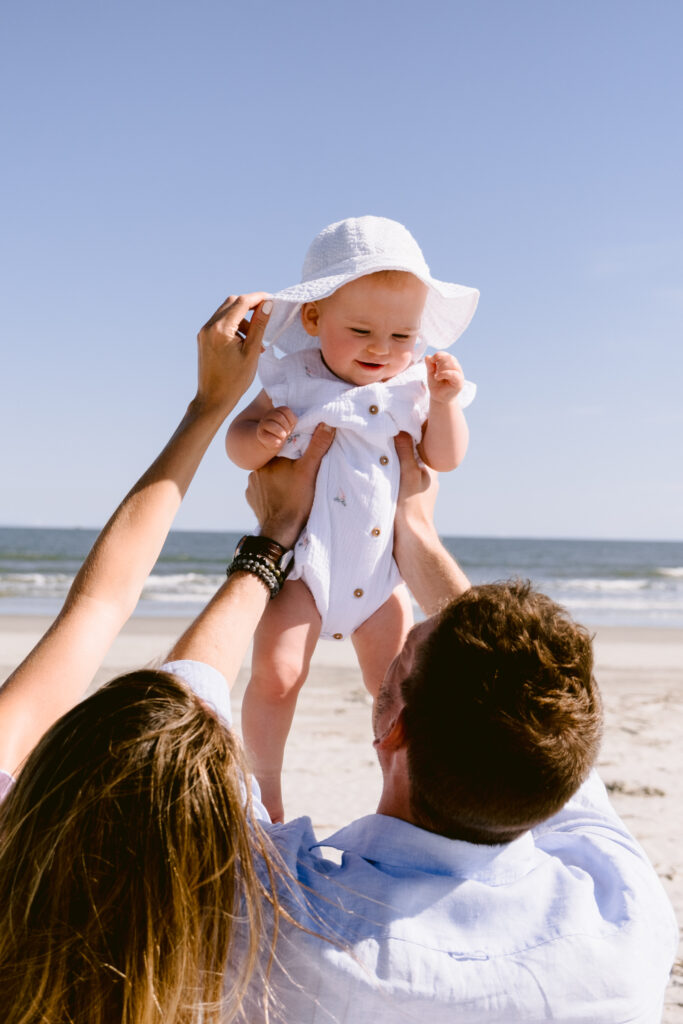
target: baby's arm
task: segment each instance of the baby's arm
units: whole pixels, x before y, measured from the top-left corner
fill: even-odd
[[[463,411],[457,398],[464,385],[464,374],[457,359],[449,353],[441,351],[425,359],[430,395],[430,405],[428,418],[423,429],[423,435],[418,450],[423,461],[435,471],[449,471],[457,467],[464,457],[468,446],[469,432]]]
[[[265,391],[261,391],[254,401],[248,406],[231,422],[226,435],[226,451],[231,460],[239,467],[250,470],[259,469],[277,455],[297,422],[297,418],[291,410],[285,406],[275,408]]]

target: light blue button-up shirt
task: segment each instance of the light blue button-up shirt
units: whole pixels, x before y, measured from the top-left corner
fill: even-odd
[[[672,907],[647,857],[611,807],[604,785],[595,771],[559,814],[510,843],[493,846],[451,840],[398,819],[375,814],[358,819],[320,844],[307,817],[272,826],[254,788],[256,815],[265,823],[287,867],[299,884],[280,896],[301,927],[285,926],[277,948],[278,960],[271,979],[283,1020],[291,1024],[374,1024],[409,1021],[425,1024],[508,1024],[561,1021],[565,1024],[658,1024],[678,935]],[[187,680],[230,721],[229,702],[224,678],[207,666],[186,662],[164,666]],[[248,1013],[249,1021],[259,1018],[256,1006]]]

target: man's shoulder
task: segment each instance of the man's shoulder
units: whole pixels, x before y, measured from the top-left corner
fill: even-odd
[[[581,873],[591,880],[592,898],[606,920],[619,920],[625,925],[643,927],[643,935],[649,930],[666,944],[678,932],[671,904],[648,856],[612,806],[604,785],[595,768],[577,792],[558,813],[532,831],[537,848],[560,863],[580,879]]]
[[[600,1006],[591,1020],[632,1019],[652,1019],[665,987],[675,941],[675,927],[666,896],[657,897],[655,872],[633,846],[617,839],[628,832],[599,811],[599,790],[578,795],[573,819],[566,815],[563,828],[550,825],[539,836],[528,832],[512,843],[490,846],[464,843],[427,832],[403,820],[375,814],[357,820],[319,843],[307,818],[272,828],[271,835],[303,887],[292,916],[311,931],[289,933],[290,947],[286,965],[305,992],[312,984],[322,1005],[343,1020],[394,1019],[381,1015],[388,1010],[430,1014],[430,1021],[450,1020],[456,1010],[468,1021],[541,1019],[549,1008],[558,1020]],[[368,1016],[346,1016],[349,1007],[367,1009]]]
[[[616,856],[623,855],[626,860],[635,858],[650,866],[647,855],[619,816],[611,803],[605,786],[596,769],[593,769],[577,791],[558,812],[532,830],[536,844],[543,849],[555,852],[564,847],[570,848],[588,839],[599,841],[602,848],[606,850],[612,847]]]

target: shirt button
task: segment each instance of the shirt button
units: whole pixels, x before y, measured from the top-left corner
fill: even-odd
[[[343,635],[340,633],[334,633],[333,636],[334,639],[339,640],[343,639]]]
[[[369,410],[370,414],[375,415],[379,412],[378,406],[373,404],[374,405],[370,405]]]
[[[372,536],[376,537],[380,536],[381,532],[380,528],[376,527],[371,530],[371,532]]]
[[[360,598],[362,597],[364,593],[363,589],[359,588],[356,588],[353,593],[355,598]]]
[[[379,459],[379,463],[384,466],[388,464],[389,463],[389,459],[386,455],[382,455]]]

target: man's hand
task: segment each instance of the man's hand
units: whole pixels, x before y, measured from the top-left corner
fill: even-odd
[[[264,448],[271,452],[273,457],[276,456],[296,425],[298,417],[286,406],[281,406],[272,409],[259,421],[256,431],[256,438]]]
[[[434,506],[438,489],[438,478],[436,473],[419,462],[416,457],[412,437],[403,431],[395,437],[395,446],[400,465],[401,477],[395,521],[394,542],[394,556],[401,574],[426,615],[434,614],[469,587],[469,580],[441,543],[433,519]]]
[[[446,403],[453,401],[462,390],[465,382],[464,373],[457,359],[450,352],[440,351],[425,358],[431,402]]]
[[[272,304],[267,293],[257,292],[239,296],[230,296],[219,308],[201,329],[198,335],[198,387],[195,402],[200,408],[217,410],[227,415],[250,385],[255,375],[258,359],[262,349],[262,340]],[[255,310],[250,320],[246,318],[250,310]]]
[[[249,475],[246,497],[260,524],[262,533],[288,548],[293,547],[309,515],[313,500],[317,475],[322,459],[329,449],[334,438],[334,429],[323,423],[316,427],[308,447],[303,456],[297,460],[277,458]]]
[[[394,548],[411,541],[411,535],[420,536],[430,533],[436,534],[433,518],[436,499],[438,491],[438,474],[423,464],[416,456],[412,437],[407,432],[401,432],[393,439],[400,465],[400,482],[395,520],[395,535]]]

